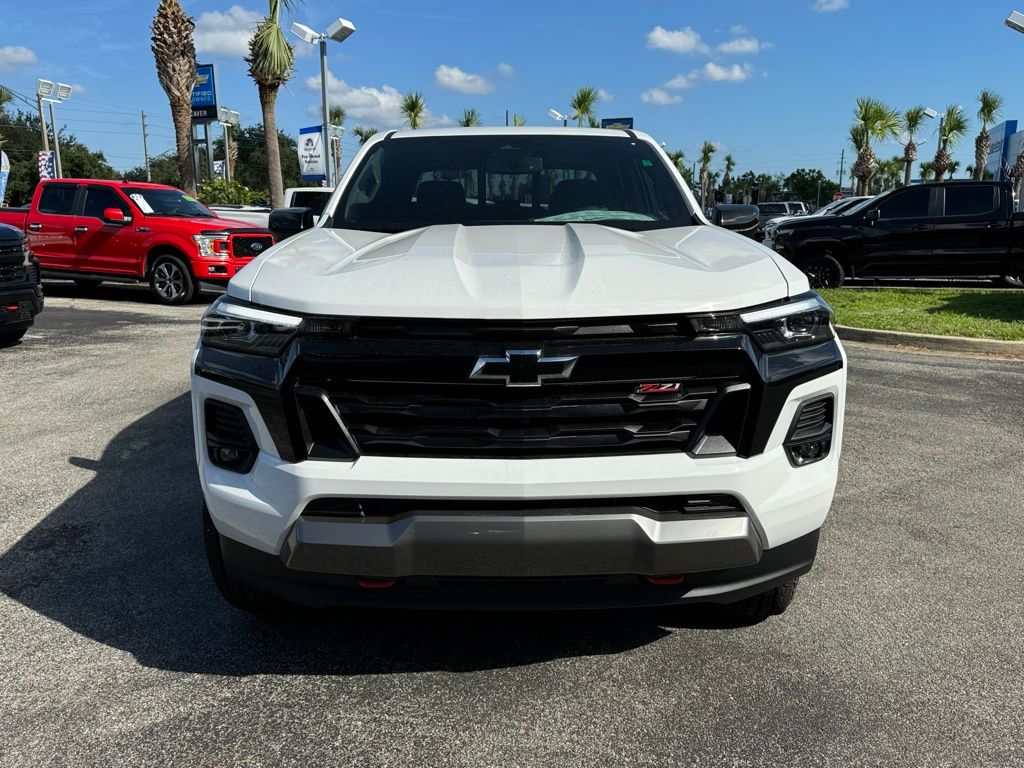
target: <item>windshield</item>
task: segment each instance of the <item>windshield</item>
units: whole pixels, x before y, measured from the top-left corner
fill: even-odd
[[[874,197],[860,198],[860,202],[841,212],[844,215],[850,215],[859,212],[868,206],[875,199]]]
[[[490,225],[554,225],[570,223],[598,223],[632,231],[691,225],[694,221],[681,190],[660,154],[645,141],[623,136],[500,135],[420,136],[378,142],[362,161],[334,211],[331,227],[394,233],[436,224]]]
[[[217,218],[212,212],[196,199],[179,190],[173,189],[145,188],[133,188],[129,187],[122,190],[144,214],[150,215],[195,218]]]

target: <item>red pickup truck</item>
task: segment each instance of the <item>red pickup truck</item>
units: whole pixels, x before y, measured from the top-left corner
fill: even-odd
[[[106,279],[148,281],[156,300],[166,304],[183,304],[194,298],[199,281],[225,284],[240,269],[275,243],[271,232],[245,222],[221,218],[192,197],[173,187],[155,184],[87,179],[57,179],[43,181],[37,186],[29,209],[0,208],[0,223],[13,226],[27,233],[32,252],[38,258],[44,277],[69,278],[86,288]]]

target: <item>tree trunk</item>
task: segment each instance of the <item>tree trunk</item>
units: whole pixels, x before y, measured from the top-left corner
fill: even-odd
[[[981,131],[976,139],[975,161],[974,174],[973,176],[974,180],[982,180],[984,176],[984,172],[988,157],[990,146],[990,138],[987,127],[983,126]]]
[[[904,186],[909,186],[911,182],[914,159],[916,159],[916,146],[911,139],[906,146],[904,157],[905,164],[904,175]]]
[[[172,105],[172,119],[174,124],[176,137],[176,148],[178,159],[180,187],[187,195],[196,196],[197,188],[192,143],[192,109],[190,100],[185,100]]]
[[[259,84],[258,89],[263,117],[271,207],[276,208],[284,207],[284,194],[281,163],[275,108],[278,88],[269,85]]]

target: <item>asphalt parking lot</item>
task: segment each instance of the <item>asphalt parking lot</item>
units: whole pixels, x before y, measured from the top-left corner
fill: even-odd
[[[850,388],[843,475],[815,570],[804,578],[790,612],[753,627],[723,627],[701,610],[526,615],[337,613],[300,623],[272,623],[235,612],[220,600],[207,574],[200,538],[198,483],[193,462],[187,370],[202,305],[160,308],[138,287],[104,287],[91,299],[66,286],[53,286],[45,313],[21,345],[0,351],[0,391],[3,397],[0,505],[0,765],[670,766],[1024,766],[1024,557],[1022,444],[1024,436],[1024,369],[1019,362],[943,357],[850,345]]]

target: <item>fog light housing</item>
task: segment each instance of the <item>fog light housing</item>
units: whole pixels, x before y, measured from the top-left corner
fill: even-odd
[[[788,459],[794,467],[804,466],[821,460],[827,457],[831,450],[834,416],[834,396],[828,395],[803,402],[799,408],[784,444]]]
[[[258,453],[258,446],[253,435],[244,412],[238,407],[218,400],[209,399],[205,401],[204,410],[206,432],[207,454],[214,465],[239,473],[248,473],[254,464]]]

